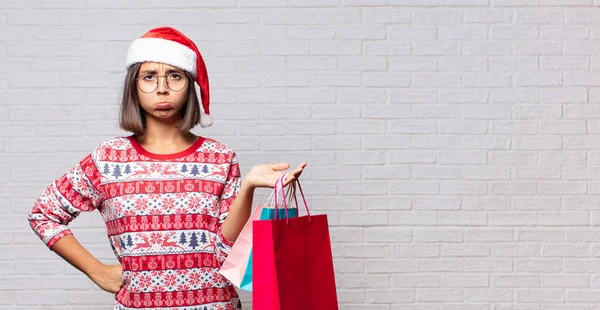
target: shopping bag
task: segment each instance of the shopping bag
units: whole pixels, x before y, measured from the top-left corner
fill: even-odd
[[[265,204],[259,204],[252,213],[247,223],[245,224],[233,245],[227,257],[218,272],[226,278],[237,287],[244,290],[251,291],[252,287],[252,221],[262,219],[271,219],[284,216],[284,209],[278,209],[278,215],[275,215],[275,210],[272,203],[273,194],[277,193],[282,184],[280,181],[286,177],[288,173],[286,173],[275,183],[273,191]],[[297,209],[290,210],[288,214],[292,217],[297,217]]]
[[[241,283],[239,287],[244,290],[248,291],[252,291],[252,248],[250,250],[249,258],[247,262],[246,267]],[[281,209],[276,210],[265,206],[263,206],[260,216],[259,220],[269,220],[277,218],[282,218],[286,215],[284,213],[285,211]],[[288,212],[289,217],[293,218],[297,216],[297,208],[294,209],[290,208]],[[249,222],[251,228],[251,222],[252,218]],[[252,236],[250,233],[250,240]],[[274,213],[277,212],[277,215]]]
[[[298,309],[325,310],[334,310],[338,309],[335,279],[327,215],[310,215],[299,181],[296,181],[306,207],[307,215],[294,218],[287,217],[271,220],[259,220],[253,222],[253,249],[252,264],[253,280],[252,301],[253,309],[270,310],[294,310]],[[286,204],[285,192],[282,191],[284,208],[287,208]],[[278,209],[278,201],[276,192],[274,205]]]

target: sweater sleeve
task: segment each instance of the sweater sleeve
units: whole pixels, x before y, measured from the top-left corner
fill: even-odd
[[[219,200],[219,226],[217,231],[216,244],[216,252],[217,258],[221,264],[225,261],[232,247],[233,243],[225,238],[222,233],[222,225],[228,214],[232,204],[236,197],[240,189],[241,183],[241,175],[236,154],[233,152],[231,160],[227,180]]]
[[[31,227],[37,236],[51,249],[56,242],[63,237],[72,234],[71,230],[66,226],[83,211],[91,211],[97,208],[103,199],[103,195],[99,189],[100,181],[100,174],[92,158],[90,153],[66,173],[57,179],[45,189],[35,202],[33,208],[28,214],[28,219]]]

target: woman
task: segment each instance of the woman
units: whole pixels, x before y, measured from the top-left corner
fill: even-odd
[[[195,44],[179,31],[169,27],[159,27],[151,30],[131,44],[127,57],[127,67],[119,125],[133,135],[102,141],[96,149],[86,156],[67,173],[48,186],[36,202],[28,217],[32,228],[48,247],[85,274],[103,290],[116,294],[114,309],[242,309],[238,296],[232,284],[217,272],[250,214],[254,190],[258,187],[271,187],[290,165],[285,163],[253,166],[242,181],[236,155],[232,149],[212,139],[195,135],[189,131],[197,124],[206,127],[212,124],[209,108],[210,99],[208,77],[203,59]],[[101,263],[82,247],[66,225],[82,212],[98,209],[106,223],[109,241],[120,264],[108,265]],[[284,182],[285,186],[301,175],[306,163],[301,163]],[[204,114],[201,112],[193,81],[198,82]]]

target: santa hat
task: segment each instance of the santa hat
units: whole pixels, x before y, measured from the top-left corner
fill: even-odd
[[[208,75],[204,61],[197,47],[194,42],[176,29],[169,27],[158,27],[150,30],[141,37],[135,40],[130,46],[127,54],[126,67],[127,69],[135,63],[147,61],[165,63],[187,71],[191,74],[199,86],[202,105],[204,110],[201,114],[200,124],[202,128],[212,126],[213,120],[210,116],[209,104],[210,100]]]

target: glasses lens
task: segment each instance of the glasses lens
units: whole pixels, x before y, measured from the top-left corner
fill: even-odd
[[[180,74],[176,73],[171,74],[167,76],[167,81],[169,88],[173,91],[180,91],[185,87],[187,82],[187,78],[184,76]]]
[[[141,90],[146,93],[150,93],[154,91],[157,87],[157,76],[148,75],[147,76],[143,76],[138,79],[138,85]]]

